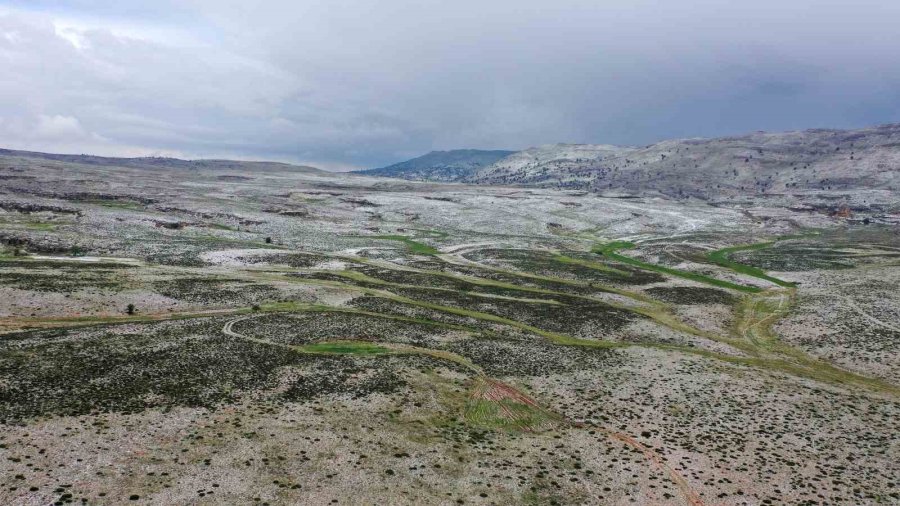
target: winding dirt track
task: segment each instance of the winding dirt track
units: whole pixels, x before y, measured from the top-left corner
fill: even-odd
[[[662,457],[652,449],[627,434],[612,431],[598,426],[597,430],[603,431],[611,438],[615,439],[641,452],[645,457],[667,473],[672,481],[677,486],[684,496],[687,504],[691,506],[704,506],[705,504],[699,495],[690,485],[685,478],[678,473],[675,469],[668,465]]]

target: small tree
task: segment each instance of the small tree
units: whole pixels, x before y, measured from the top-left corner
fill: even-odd
[[[265,243],[267,244],[271,244],[272,242],[272,237],[266,237],[265,239]]]
[[[127,314],[132,315],[136,312],[136,308],[134,304],[133,303],[129,303],[126,308],[126,310]]]

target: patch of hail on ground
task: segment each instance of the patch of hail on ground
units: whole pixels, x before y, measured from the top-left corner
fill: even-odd
[[[41,255],[35,255],[28,257],[35,260],[59,261],[64,262],[109,263],[118,263],[130,265],[140,265],[141,261],[137,259],[122,257],[90,256],[63,256]]]
[[[347,269],[349,264],[346,262],[338,260],[328,260],[330,261],[321,262],[314,265],[311,269],[320,270],[326,270],[339,271]]]
[[[498,244],[495,242],[480,242],[476,243],[469,243],[461,244],[443,248],[443,253],[463,253],[471,249],[476,249],[484,247],[494,247]]]
[[[247,257],[262,256],[278,254],[284,254],[285,250],[271,249],[230,249],[228,250],[220,250],[204,252],[199,255],[201,259],[212,264],[216,265],[234,267],[239,267],[248,265],[245,259]]]
[[[341,250],[340,254],[351,256],[357,256],[361,253],[372,250],[380,251],[383,250],[398,250],[401,248],[396,248],[380,246],[375,247],[363,247],[349,248]]]
[[[71,502],[248,503],[498,503],[697,504],[695,491],[706,504],[895,502],[897,403],[900,253],[895,230],[788,205],[790,195],[703,203],[699,198],[668,200],[622,193],[618,199],[569,190],[415,183],[253,166],[230,174],[213,167],[189,171],[137,170],[0,155],[0,194],[24,203],[81,212],[15,213],[35,227],[0,227],[0,235],[23,247],[0,249],[0,462],[0,504]],[[813,227],[836,230],[819,238],[731,256],[731,260],[798,284],[795,298],[725,265],[708,262],[708,251],[762,242]],[[628,241],[636,246],[619,252],[633,265],[590,252],[599,245]],[[713,280],[774,290],[751,296]],[[243,339],[224,332],[228,323],[240,319]],[[110,257],[142,258],[141,265],[114,265]],[[872,197],[858,192],[846,200],[851,209]],[[829,448],[828,459],[816,459],[815,448]]]

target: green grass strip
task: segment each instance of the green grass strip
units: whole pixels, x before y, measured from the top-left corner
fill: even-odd
[[[643,269],[662,273],[711,285],[740,291],[748,293],[758,293],[763,291],[761,288],[733,283],[719,279],[704,275],[649,263],[617,253],[616,250],[634,248],[636,244],[626,241],[615,241],[613,242],[597,245],[591,251],[611,259],[626,264],[635,266]]]
[[[734,261],[729,258],[731,254],[742,251],[754,251],[768,248],[775,244],[777,241],[764,242],[723,248],[709,253],[705,256],[711,262],[739,273],[762,279],[783,287],[796,287],[795,283],[785,281],[767,274],[761,269]]]
[[[409,237],[400,235],[375,235],[373,236],[353,236],[351,237],[359,238],[398,241],[404,243],[412,253],[424,255],[435,255],[439,253],[438,250],[426,244],[414,240]]]

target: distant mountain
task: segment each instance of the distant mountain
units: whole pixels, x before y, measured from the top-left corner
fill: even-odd
[[[575,144],[551,144],[527,149],[510,155],[469,175],[465,180],[470,182],[485,183],[492,181],[500,183],[529,183],[566,178],[566,175],[581,168],[632,150],[631,148],[609,145]]]
[[[827,130],[821,129],[781,133],[762,133],[713,139],[691,139],[666,141],[643,147],[623,147],[603,145],[547,145],[515,153],[464,178],[466,182],[482,184],[507,184],[570,188],[617,195],[687,197],[714,200],[738,197],[832,192],[836,195],[852,190],[863,190],[879,195],[882,201],[893,199],[900,205],[900,123],[858,130]]]
[[[479,170],[492,164],[514,153],[513,151],[460,149],[447,151],[433,151],[425,155],[409,160],[381,168],[362,170],[356,172],[362,174],[385,177],[391,177],[412,180],[420,180],[449,182],[462,180]]]
[[[35,160],[43,160],[97,166],[124,167],[150,169],[174,169],[189,170],[193,169],[230,170],[245,170],[249,173],[265,171],[285,171],[311,173],[325,171],[312,167],[277,162],[257,161],[243,161],[212,159],[188,160],[164,157],[149,157],[127,158],[105,157],[89,155],[55,154],[16,150],[0,149],[0,159],[9,158],[17,158]]]
[[[713,202],[743,202],[755,197],[782,200],[782,206],[819,209],[848,206],[852,209],[880,209],[892,213],[900,211],[900,123],[855,130],[816,129],[781,133],[757,133],[722,138],[669,140],[641,147],[583,144],[555,144],[536,147],[517,152],[465,150],[435,152],[384,168],[359,171],[365,174],[417,180],[454,181],[479,184],[533,186],[581,190],[617,197],[638,197],[695,198]]]

